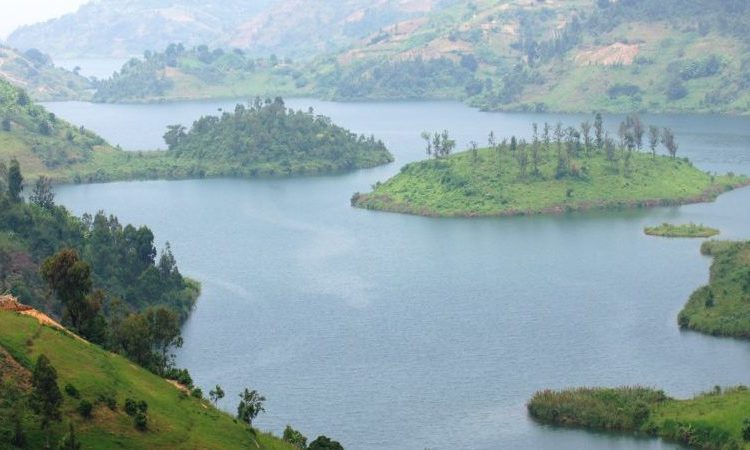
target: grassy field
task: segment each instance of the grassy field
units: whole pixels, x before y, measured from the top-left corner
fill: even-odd
[[[713,335],[750,338],[750,242],[741,242],[708,241],[704,243],[701,249],[702,253],[714,258],[710,271],[710,280],[708,285],[700,288],[693,293],[679,316],[678,321],[681,327]]]
[[[692,223],[675,225],[673,224],[664,223],[654,227],[646,227],[644,230],[645,234],[652,236],[686,238],[706,238],[715,236],[719,234],[720,230],[701,225],[697,225]]]
[[[561,212],[594,209],[670,205],[709,201],[722,192],[748,183],[748,178],[740,176],[715,176],[701,171],[685,160],[662,157],[653,158],[643,153],[633,153],[629,171],[625,171],[623,161],[614,164],[598,153],[586,158],[578,158],[571,164],[577,167],[577,176],[555,177],[556,159],[550,154],[542,158],[538,175],[534,175],[530,163],[527,176],[522,176],[518,161],[509,151],[478,150],[476,158],[471,152],[459,153],[444,159],[418,162],[405,166],[398,175],[383,183],[376,184],[370,194],[354,194],[352,201],[353,206],[369,209],[432,216],[503,216]]]
[[[745,449],[750,447],[743,439],[743,422],[750,417],[750,392],[744,387],[713,391],[688,400],[669,399],[663,392],[645,388],[588,388],[560,391],[545,391],[537,393],[528,404],[529,413],[535,420],[558,426],[646,434],[681,443],[697,449]]]
[[[36,319],[0,310],[0,346],[23,366],[22,372],[31,368],[38,355],[45,354],[58,372],[58,383],[61,389],[68,383],[80,390],[81,398],[95,403],[92,419],[84,419],[75,411],[78,401],[64,393],[63,421],[54,425],[55,443],[67,430],[69,422],[73,422],[84,448],[165,449],[236,449],[258,448],[273,450],[294,450],[291,446],[268,434],[258,433],[258,447],[248,428],[237,422],[230,416],[213,408],[209,402],[180,395],[180,391],[163,379],[135,365],[121,356],[107,352],[96,346],[79,340],[64,332],[40,325]],[[132,418],[123,411],[125,397],[148,402],[148,431],[142,432],[135,429]],[[29,448],[42,448],[43,438],[35,418],[28,413],[24,418],[25,428],[29,436]],[[118,407],[114,412],[104,405],[95,402],[100,395],[116,397]],[[28,373],[19,376],[28,378]]]

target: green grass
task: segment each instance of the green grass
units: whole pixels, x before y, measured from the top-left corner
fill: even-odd
[[[704,243],[701,249],[702,253],[714,257],[710,272],[709,284],[698,289],[690,297],[686,305],[679,315],[678,320],[681,327],[713,335],[746,338],[750,338],[750,242],[741,242],[708,241]]]
[[[83,420],[75,410],[78,401],[64,394],[63,422],[54,425],[55,443],[67,430],[68,422],[73,422],[84,448],[106,449],[111,448],[145,449],[238,449],[257,448],[273,450],[294,450],[291,446],[268,434],[258,433],[259,448],[255,444],[247,427],[235,422],[232,417],[212,407],[209,402],[189,397],[181,398],[179,390],[161,378],[135,365],[121,356],[107,352],[96,346],[76,339],[64,332],[40,325],[35,319],[0,310],[0,346],[28,369],[40,354],[48,356],[58,373],[58,383],[61,388],[69,383],[79,389],[82,398],[93,402],[101,395],[115,394],[118,406],[115,412],[100,404],[95,406],[92,420]],[[149,431],[141,432],[134,428],[132,419],[122,409],[126,397],[147,401],[148,405]],[[29,448],[41,448],[43,437],[34,418],[30,415],[24,420],[29,438]]]
[[[681,443],[697,449],[745,449],[750,447],[742,438],[743,421],[750,416],[750,392],[744,387],[722,390],[717,388],[713,391],[688,400],[669,399],[663,392],[650,389],[625,387],[627,388],[586,388],[571,390],[537,392],[527,405],[529,413],[535,420],[552,425],[596,430],[625,432],[650,435]]]
[[[418,162],[403,167],[400,173],[384,183],[377,183],[369,194],[353,194],[352,205],[362,208],[431,216],[503,216],[533,214],[608,208],[671,205],[712,200],[722,192],[748,183],[748,178],[741,176],[714,176],[701,171],[685,160],[651,156],[633,152],[629,171],[626,172],[623,161],[613,164],[598,152],[589,157],[576,158],[573,162],[578,174],[555,178],[556,160],[552,150],[545,153],[537,175],[533,175],[533,167],[530,161],[526,176],[521,176],[519,164],[506,148],[501,154],[494,150],[482,149],[476,158],[469,152],[459,153],[444,159]]]
[[[664,223],[655,227],[648,227],[644,228],[645,234],[652,236],[667,237],[690,238],[706,238],[715,236],[719,234],[720,230],[701,225],[697,225],[693,223],[676,225],[667,223]]]

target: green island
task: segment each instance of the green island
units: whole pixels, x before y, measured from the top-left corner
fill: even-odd
[[[512,138],[498,144],[492,132],[488,140],[489,147],[481,149],[473,142],[471,150],[451,155],[455,143],[447,133],[423,133],[431,159],[405,165],[397,175],[385,182],[376,184],[370,194],[355,193],[351,201],[353,206],[368,209],[431,216],[508,216],[614,208],[671,205],[709,201],[721,193],[748,184],[749,178],[732,174],[717,176],[698,170],[688,160],[676,158],[678,146],[672,131],[649,128],[648,139],[649,153],[640,152],[645,143],[646,127],[637,116],[630,115],[620,126],[620,146],[602,132],[602,118],[598,114],[593,124],[584,121],[580,129],[544,124],[542,130],[535,124],[532,142]],[[664,143],[671,156],[656,155],[660,141]]]
[[[536,393],[528,403],[529,414],[540,422],[558,426],[647,434],[682,443],[698,449],[739,449],[750,448],[750,391],[745,385],[723,390],[719,387],[688,400],[679,400],[667,397],[664,392],[641,387],[605,388],[583,388],[558,391],[547,390]],[[713,257],[709,284],[696,290],[678,316],[678,322],[681,328],[718,336],[750,338],[750,242],[708,241],[702,244],[702,253]]]
[[[91,81],[74,71],[70,71],[54,66],[51,57],[33,48],[22,52],[0,43],[0,79],[5,79],[26,90],[33,99],[38,101],[79,100],[89,99],[93,88]]]
[[[0,79],[0,158],[18,160],[29,179],[45,176],[56,182],[100,182],[137,179],[178,179],[229,176],[234,177],[256,177],[311,175],[337,173],[389,163],[394,159],[384,145],[373,137],[358,136],[332,123],[329,118],[317,115],[311,110],[305,112],[288,110],[280,98],[263,100],[257,99],[248,106],[238,105],[233,112],[224,112],[220,117],[210,116],[199,118],[189,130],[181,125],[170,126],[165,135],[169,151],[126,152],[113,147],[100,137],[82,127],[76,127],[58,118],[30,100],[26,92]]]
[[[661,225],[653,227],[644,227],[644,233],[651,236],[687,238],[706,238],[716,236],[721,232],[717,229],[702,225],[692,224],[694,223],[677,225],[666,223],[661,224]]]

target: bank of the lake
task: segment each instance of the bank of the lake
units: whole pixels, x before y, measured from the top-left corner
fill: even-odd
[[[351,200],[353,206],[368,209],[439,217],[512,216],[603,209],[666,206],[711,201],[723,192],[747,185],[750,179],[732,174],[717,176],[700,170],[686,160],[635,152],[624,153],[613,160],[598,150],[586,156],[580,155],[565,163],[569,166],[566,173],[560,174],[560,166],[551,149],[536,149],[540,154],[537,165],[529,161],[531,155],[524,156],[517,153],[531,150],[509,149],[507,145],[456,154],[448,157],[409,164],[403,167],[400,173],[383,183],[376,183],[371,193],[363,194],[355,193]],[[521,158],[527,158],[522,165]]]

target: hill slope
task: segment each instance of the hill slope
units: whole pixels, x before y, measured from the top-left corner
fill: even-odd
[[[50,58],[37,50],[28,50],[23,53],[6,46],[0,45],[0,78],[6,79],[16,86],[25,89],[33,99],[40,101],[83,99],[88,98],[90,94],[86,91],[92,88],[89,80],[75,73],[54,66]]]
[[[40,324],[36,319],[13,312],[0,311],[0,379],[10,379],[27,394],[30,381],[30,370],[39,355],[45,354],[57,370],[60,389],[68,383],[80,390],[80,397],[94,403],[92,419],[83,419],[77,411],[79,401],[66,394],[62,405],[63,421],[52,426],[56,442],[68,430],[68,423],[73,423],[83,448],[174,449],[198,449],[205,448],[244,449],[251,448],[293,450],[291,446],[269,435],[258,433],[258,448],[248,428],[238,423],[230,416],[213,408],[208,402],[179,394],[180,390],[158,376],[136,366],[121,356],[110,353],[61,331]],[[126,414],[123,407],[126,398],[146,401],[148,405],[148,431],[138,431],[133,425],[133,419]],[[32,415],[26,410],[23,421],[30,448],[42,448],[43,437]],[[115,399],[117,406],[114,410],[96,400],[110,397]],[[0,405],[0,418],[10,413]],[[0,425],[0,432],[11,423],[3,420]]]

